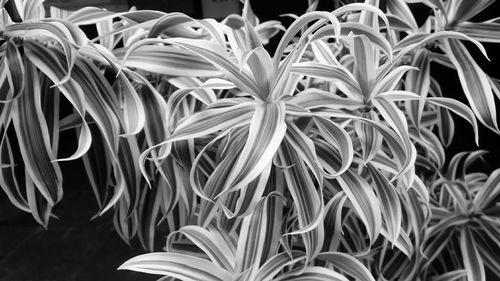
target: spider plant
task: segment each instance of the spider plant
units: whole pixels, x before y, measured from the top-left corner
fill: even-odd
[[[483,151],[459,154],[448,160],[444,150],[455,138],[454,113],[471,124],[475,142],[479,143],[478,122],[498,133],[494,94],[498,94],[498,81],[483,72],[463,42],[487,55],[481,42],[499,42],[496,20],[476,24],[468,21],[493,1],[414,1],[430,7],[432,13],[420,27],[405,0],[387,0],[384,14],[378,0],[368,0],[363,3],[350,3],[330,12],[316,11],[318,1],[309,1],[310,8],[285,29],[278,21],[260,22],[245,0],[242,15],[231,15],[219,22],[212,19],[193,19],[183,14],[133,10],[119,13],[89,7],[71,13],[51,8],[51,17],[46,18],[40,1],[4,1],[2,16],[0,129],[2,133],[0,184],[15,206],[32,214],[39,223],[47,226],[52,208],[64,195],[59,162],[82,159],[100,214],[113,209],[116,230],[126,242],[137,236],[145,249],[156,252],[157,231],[168,231],[166,250],[132,258],[119,268],[166,275],[162,280],[400,280],[486,280],[485,267],[500,277],[496,248],[498,244],[498,174],[470,173],[467,168]],[[444,95],[439,78],[430,76],[432,61],[456,70],[469,106]],[[59,155],[60,131],[75,130],[78,144],[74,155]],[[94,24],[99,36],[89,39],[79,27]],[[274,53],[266,45],[279,31],[283,32]],[[61,96],[73,107],[73,113],[61,115]]]

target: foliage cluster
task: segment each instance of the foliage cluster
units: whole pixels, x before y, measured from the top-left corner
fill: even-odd
[[[500,21],[473,22],[469,20],[490,5],[493,0],[387,0],[382,8],[378,0],[347,4],[331,12],[316,11],[318,1],[309,1],[310,8],[285,29],[278,21],[260,22],[246,1],[241,15],[231,15],[219,22],[212,19],[193,19],[183,14],[133,10],[119,13],[88,7],[72,13],[52,8],[46,18],[42,0],[3,0],[0,39],[0,184],[14,206],[31,214],[41,224],[47,226],[54,206],[64,197],[60,162],[82,159],[101,214],[113,210],[115,228],[126,242],[137,236],[146,250],[155,251],[155,233],[159,226],[169,230],[165,251],[138,256],[124,263],[120,268],[165,275],[162,280],[465,280],[486,280],[485,267],[500,278],[500,169],[489,174],[471,172],[468,167],[486,153],[482,150],[461,153],[447,159],[443,149],[452,143],[456,133],[452,113],[470,122],[477,143],[479,125],[499,133],[494,97],[500,95],[500,81],[485,74],[468,50],[474,47],[487,56],[481,42],[500,43]],[[430,76],[433,62],[456,71],[469,105],[447,97],[439,77]],[[74,131],[77,137],[75,152],[70,156],[58,154],[63,131]],[[426,5],[431,12],[423,24],[418,24],[409,5]],[[265,45],[282,30],[282,35],[275,52],[271,55]],[[95,27],[99,37],[89,39],[80,27],[89,25]],[[71,114],[61,114],[63,104],[72,106]]]

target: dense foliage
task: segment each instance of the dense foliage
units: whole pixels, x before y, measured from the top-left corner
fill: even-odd
[[[310,8],[285,29],[278,21],[260,22],[246,1],[241,15],[231,15],[219,22],[212,19],[193,19],[183,14],[132,10],[121,14],[91,7],[72,12],[51,8],[47,18],[41,0],[3,0],[0,39],[0,173],[0,185],[17,208],[31,213],[38,222],[47,227],[52,209],[63,197],[63,178],[59,162],[82,159],[101,214],[113,210],[116,229],[126,242],[136,237],[150,251],[158,250],[154,237],[159,226],[169,231],[165,251],[142,255],[126,261],[120,268],[167,276],[161,280],[467,280],[486,280],[485,268],[500,278],[500,169],[489,174],[472,172],[468,167],[485,153],[482,149],[449,157],[443,152],[455,137],[454,114],[468,121],[477,142],[479,125],[499,133],[494,97],[500,95],[500,83],[483,71],[468,51],[474,47],[487,56],[481,42],[500,43],[500,24],[497,19],[480,23],[468,21],[491,4],[493,0],[388,0],[382,7],[378,0],[347,4],[331,12],[316,11],[317,1],[309,1]],[[448,97],[439,78],[430,75],[435,62],[456,71],[468,105]],[[75,131],[78,141],[73,155],[59,155],[61,131]],[[426,5],[431,12],[423,24],[418,24],[409,5]],[[281,40],[272,55],[266,48],[267,42],[281,31]],[[80,27],[95,26],[99,37],[89,39]],[[63,104],[72,106],[72,114],[61,114]]]

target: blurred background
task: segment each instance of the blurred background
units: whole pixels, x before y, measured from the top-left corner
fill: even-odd
[[[61,203],[56,206],[54,210],[58,217],[53,219],[47,230],[38,225],[30,215],[18,210],[11,205],[3,192],[0,192],[0,281],[76,281],[85,280],[104,281],[155,280],[160,277],[114,270],[127,259],[144,252],[138,242],[133,240],[128,246],[114,231],[110,214],[92,219],[98,210],[80,161],[62,162],[65,195]],[[241,4],[238,0],[45,0],[46,5],[71,10],[75,10],[87,6],[94,6],[116,11],[125,11],[134,6],[138,9],[151,9],[169,12],[182,12],[195,18],[208,17],[222,19],[228,14],[240,12]],[[307,9],[307,0],[251,0],[252,7],[260,20],[280,19],[280,15],[290,13],[301,14]],[[480,147],[492,151],[484,158],[488,164],[479,164],[476,169],[490,171],[500,167],[500,155],[499,136],[481,127],[480,136]],[[456,142],[447,149],[447,154],[452,155],[460,151],[476,149],[471,128],[462,118],[454,117],[457,128]],[[436,65],[432,68],[446,84],[442,87],[446,95],[466,102],[464,95],[456,86],[460,85],[456,74]],[[500,52],[497,45],[485,44],[491,61],[482,58],[478,52],[472,52],[487,73],[499,79]],[[498,0],[491,6],[472,21],[482,21],[500,16],[500,4]],[[340,2],[333,0],[319,0],[319,10],[331,10]],[[421,20],[425,19],[429,12],[424,6],[412,6]],[[271,46],[276,45],[279,40],[279,35],[271,42]],[[164,244],[164,240],[159,234],[160,244],[160,249]],[[286,26],[290,20],[281,17]]]

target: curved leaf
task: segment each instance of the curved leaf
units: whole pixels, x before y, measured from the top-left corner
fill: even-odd
[[[213,228],[205,229],[201,227],[192,225],[194,226],[185,226],[177,231],[170,234],[167,243],[167,251],[172,240],[171,240],[177,233],[183,235],[193,242],[198,247],[209,256],[212,261],[220,267],[226,269],[224,270],[232,271],[234,267],[235,257],[234,249],[218,236],[213,233],[219,231]]]
[[[334,266],[338,269],[354,277],[358,280],[363,281],[375,281],[374,277],[373,277],[368,269],[358,260],[350,255],[345,253],[335,252],[322,252],[317,257],[318,259],[326,261]]]
[[[11,39],[6,42],[6,48],[4,60],[4,64],[8,82],[10,87],[11,94],[9,99],[13,99],[20,95],[23,91],[26,83],[25,78],[25,69],[24,64],[17,46]]]
[[[305,280],[312,281],[348,281],[348,279],[342,275],[330,269],[325,268],[317,266],[309,266],[297,272],[290,272],[282,275],[274,280],[277,281],[301,281]]]
[[[220,76],[222,72],[216,68],[204,58],[192,55],[190,51],[172,46],[156,45],[142,45],[138,47],[131,46],[127,49],[118,49],[113,51],[115,55],[126,67],[139,69],[158,74],[174,76],[185,76],[208,77]]]
[[[245,146],[238,158],[227,181],[226,187],[233,191],[238,189],[254,180],[264,169],[268,163],[270,163],[279,147],[285,135],[287,127],[285,121],[286,108],[284,102],[276,102],[274,103],[265,103],[257,105],[250,122],[249,133]]]
[[[317,192],[315,184],[308,171],[307,167],[297,154],[293,149],[292,145],[285,140],[279,150],[280,165],[287,168],[283,171],[288,188],[291,195],[296,209],[299,226],[299,230],[288,234],[302,234],[305,246],[307,259],[310,259],[317,255],[321,249],[323,243],[324,235],[323,225],[321,223],[323,216],[324,207],[322,201],[322,196]]]
[[[24,93],[15,101],[12,118],[20,148],[21,153],[28,175],[40,192],[50,205],[57,203],[62,197],[63,192],[62,185],[62,175],[58,164],[54,162],[55,158],[50,143],[50,138],[47,125],[41,107],[41,94],[39,77],[36,69],[25,61],[26,79],[32,82],[25,89]]]
[[[330,80],[337,81],[346,85],[347,89],[351,92],[355,94],[361,93],[360,87],[354,76],[344,67],[340,65],[330,65],[313,62],[300,62],[292,65],[291,71],[297,73],[313,77],[321,78],[326,80]]]
[[[486,74],[484,72],[474,60],[465,47],[459,40],[450,39],[445,41],[447,53],[457,70],[463,90],[470,104],[472,109],[480,121],[486,126],[496,132],[499,133],[494,97],[491,87]]]
[[[341,174],[347,170],[353,161],[354,151],[352,143],[351,138],[345,130],[330,120],[321,116],[316,116],[312,119],[314,119],[316,126],[317,126],[321,136],[330,144],[337,148],[341,155],[342,163],[335,174],[329,175],[329,177],[335,177]]]
[[[258,269],[266,260],[268,256],[273,256],[278,249],[282,219],[282,211],[283,205],[282,198],[278,198],[277,195],[272,193],[259,202],[251,215],[244,218],[241,227],[236,256],[236,261],[235,268],[236,272],[241,273],[249,270],[248,276],[249,280],[254,280]]]
[[[232,275],[227,271],[215,265],[211,262],[197,257],[174,253],[151,253],[138,256],[128,260],[117,269],[121,270],[125,269],[142,272],[151,274],[166,275],[177,278],[184,281],[197,281],[201,280],[214,281],[228,281],[233,280]]]

